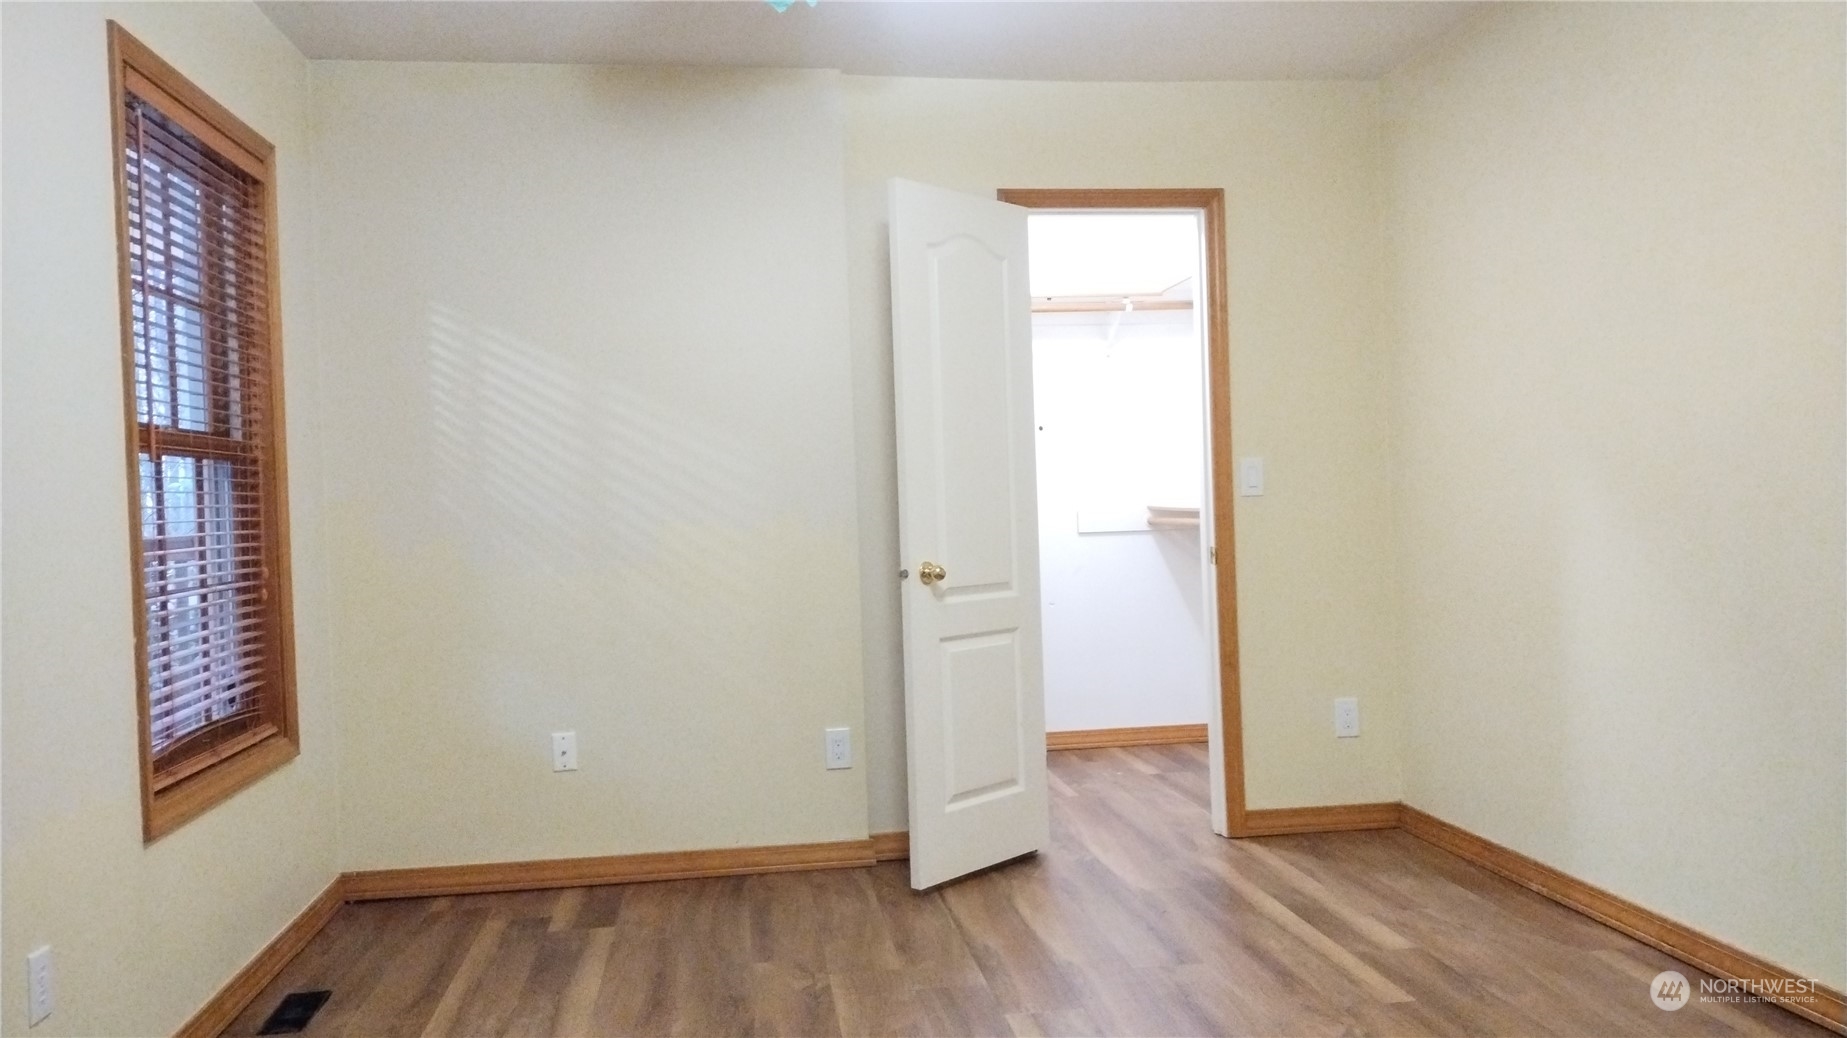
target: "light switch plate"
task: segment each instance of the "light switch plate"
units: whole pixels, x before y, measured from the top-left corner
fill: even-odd
[[[1238,486],[1240,495],[1248,497],[1264,495],[1264,458],[1252,456],[1240,459],[1239,467]]]

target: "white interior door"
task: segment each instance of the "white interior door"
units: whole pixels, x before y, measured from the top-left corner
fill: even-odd
[[[889,197],[900,531],[906,699],[911,881],[920,890],[1037,850],[1047,844],[1048,828],[1034,453],[1026,211],[1020,207],[894,179]]]

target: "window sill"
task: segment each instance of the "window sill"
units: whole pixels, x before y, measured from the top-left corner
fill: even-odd
[[[170,833],[278,769],[299,755],[299,748],[295,742],[279,732],[187,778],[153,793],[144,800],[144,842],[151,843]]]

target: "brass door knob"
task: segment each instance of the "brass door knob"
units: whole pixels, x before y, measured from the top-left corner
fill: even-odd
[[[927,586],[946,579],[946,571],[942,566],[926,561],[919,566],[918,573],[920,582]]]

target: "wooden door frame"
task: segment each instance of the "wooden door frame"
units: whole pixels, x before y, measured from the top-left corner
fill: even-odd
[[[997,200],[1031,209],[1120,211],[1131,210],[1184,210],[1202,213],[1205,242],[1206,351],[1208,394],[1208,427],[1218,641],[1221,743],[1225,789],[1225,832],[1232,837],[1248,836],[1242,733],[1234,526],[1234,487],[1231,444],[1231,396],[1224,201],[1224,189],[999,189]]]

